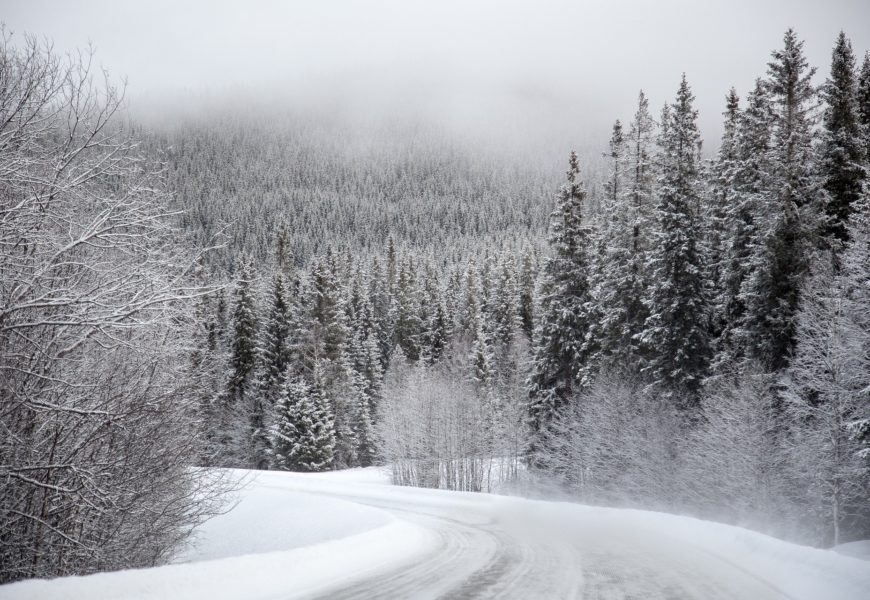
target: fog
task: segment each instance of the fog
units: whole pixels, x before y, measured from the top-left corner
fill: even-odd
[[[655,112],[673,96],[683,71],[695,91],[706,148],[716,147],[725,93],[732,84],[743,94],[765,70],[770,51],[779,46],[785,28],[796,27],[811,63],[819,68],[818,82],[824,79],[834,38],[844,23],[858,57],[870,48],[870,4],[864,0],[817,1],[781,0],[761,3],[749,0],[695,2],[678,0],[596,2],[551,0],[466,2],[450,0],[411,2],[398,0],[256,1],[95,0],[91,1],[3,0],[1,18],[16,35],[26,31],[50,38],[61,51],[94,44],[98,62],[117,77],[127,77],[131,109],[142,116],[161,118],[196,113],[232,97],[236,104],[311,109],[352,118],[407,117],[425,119],[456,134],[500,142],[576,144],[604,142],[614,119],[630,120],[638,90],[645,89]]]

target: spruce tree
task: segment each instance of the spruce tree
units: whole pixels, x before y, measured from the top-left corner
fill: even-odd
[[[641,369],[640,350],[637,336],[641,331],[647,314],[643,301],[646,286],[644,268],[648,232],[648,215],[651,186],[649,181],[650,155],[649,140],[652,124],[647,111],[646,99],[641,92],[637,114],[631,126],[627,145],[618,122],[614,127],[608,155],[611,165],[604,208],[599,231],[599,254],[596,272],[598,302],[601,308],[601,319],[599,336],[600,350],[599,359],[606,368],[637,372]]]
[[[638,251],[643,249],[645,232],[644,227],[647,223],[651,207],[654,181],[653,162],[653,150],[655,130],[655,123],[649,111],[648,101],[643,91],[639,91],[638,105],[630,127],[627,144],[628,159],[627,157],[628,179],[627,189],[633,210],[635,225],[633,229],[633,250]]]
[[[278,416],[273,441],[275,463],[278,468],[291,471],[312,472],[327,470],[332,466],[335,443],[335,435],[332,415],[327,402],[323,396],[319,380],[313,386],[301,378],[285,381],[280,391],[277,407]]]
[[[395,342],[403,351],[409,360],[416,361],[420,358],[421,342],[421,336],[423,332],[423,324],[420,317],[420,296],[415,268],[413,262],[410,258],[404,260],[399,268],[395,286],[396,313]]]
[[[292,249],[292,241],[289,227],[284,220],[278,226],[275,236],[274,252],[275,262],[275,267],[279,273],[286,273],[293,269],[295,265],[295,259]]]
[[[390,286],[386,278],[377,255],[372,261],[368,281],[368,297],[372,312],[372,318],[376,334],[382,368],[385,369],[389,363],[393,347],[394,330],[395,324],[392,318]]]
[[[311,287],[314,294],[311,319],[313,327],[313,378],[309,382],[323,402],[327,403],[332,419],[334,436],[333,463],[338,469],[357,465],[356,449],[358,444],[354,434],[355,409],[356,403],[353,382],[353,371],[350,359],[352,340],[352,331],[348,324],[347,307],[348,303],[347,290],[342,284],[348,277],[348,259],[340,262],[332,248],[328,247],[325,254],[314,265],[311,275]]]
[[[460,335],[468,338],[473,337],[477,329],[483,313],[482,300],[482,289],[479,271],[473,260],[467,264],[463,278],[458,322]]]
[[[825,188],[827,192],[825,233],[841,241],[846,241],[847,222],[855,204],[860,197],[865,176],[863,161],[864,148],[857,104],[855,74],[855,62],[850,42],[841,30],[833,51],[830,76],[823,89],[823,95],[827,105],[824,115],[824,133],[822,151],[822,170]]]
[[[520,328],[525,335],[528,342],[532,342],[535,318],[534,302],[535,288],[535,260],[532,250],[528,249],[523,253],[517,282],[518,292],[518,315],[520,323]]]
[[[260,347],[260,360],[263,371],[261,378],[261,391],[268,400],[274,401],[277,389],[280,385],[286,369],[291,359],[290,348],[291,325],[293,320],[292,309],[292,301],[284,276],[280,271],[276,271],[272,278],[267,298],[268,302]]]
[[[350,409],[351,413],[351,427],[356,446],[354,450],[355,464],[362,467],[367,467],[373,464],[376,454],[376,442],[373,427],[373,416],[371,412],[371,403],[365,391],[365,382],[363,377],[357,373],[353,382],[353,392]]]
[[[625,177],[624,166],[626,159],[626,140],[623,133],[623,129],[620,121],[616,120],[612,128],[611,138],[609,144],[609,150],[606,154],[610,167],[610,173],[605,186],[606,189],[605,194],[606,199],[605,206],[615,207],[623,194],[622,184]]]
[[[447,316],[443,301],[440,284],[438,280],[437,273],[434,266],[430,264],[426,267],[421,289],[420,316],[421,329],[420,338],[420,351],[427,364],[431,364],[439,359],[446,345],[448,336],[448,327]]]
[[[253,374],[256,363],[257,353],[257,330],[256,301],[253,288],[254,281],[252,263],[247,260],[243,260],[236,280],[233,294],[234,298],[232,313],[232,338],[230,350],[230,367],[229,388],[232,396],[237,404],[242,404]]]
[[[700,138],[696,122],[698,113],[693,107],[694,97],[683,75],[675,101],[663,114],[662,131],[660,138],[660,171],[658,182],[655,231],[647,268],[652,282],[645,303],[649,312],[641,338],[647,354],[647,362],[644,372],[654,386],[666,395],[692,401],[707,370],[710,348],[709,334],[706,326],[709,309],[704,280],[705,266],[701,248],[698,217],[700,187],[698,157]]]
[[[312,381],[315,363],[318,357],[322,356],[322,350],[319,343],[319,338],[321,327],[315,316],[317,306],[315,289],[310,277],[303,273],[295,273],[287,287],[288,297],[290,301],[289,314],[289,328],[287,340],[288,356],[286,367],[290,378],[305,377],[308,381]]]
[[[740,115],[736,135],[735,150],[721,167],[725,185],[730,186],[730,200],[725,207],[724,252],[719,269],[718,288],[714,301],[718,324],[714,370],[719,375],[742,362],[746,355],[745,348],[751,345],[751,329],[744,327],[746,316],[746,299],[743,295],[744,289],[752,273],[753,257],[764,251],[765,242],[761,234],[765,227],[770,197],[770,152],[772,129],[772,112],[766,87],[762,80],[757,79],[753,90],[748,94],[745,108]]]
[[[492,302],[493,341],[498,347],[498,354],[500,355],[508,351],[521,324],[519,312],[519,300],[517,288],[517,273],[512,253],[505,253],[496,271]]]
[[[739,164],[738,134],[740,119],[739,97],[735,89],[731,88],[726,98],[726,107],[724,112],[723,133],[719,150],[712,171],[712,186],[706,202],[704,215],[707,240],[708,268],[707,280],[712,291],[719,287],[722,277],[722,269],[727,249],[730,220],[737,197],[735,181]],[[714,331],[718,334],[722,327],[721,315],[717,315]]]
[[[253,433],[260,430],[263,426],[260,399],[255,380],[258,356],[257,339],[257,313],[252,262],[243,258],[240,263],[233,291],[231,322],[228,337],[229,348],[226,381],[226,391],[221,400],[219,411],[222,415],[220,438],[229,463],[248,467],[254,462]]]
[[[473,333],[472,346],[470,359],[473,367],[473,376],[474,380],[480,388],[488,390],[492,387],[496,375],[495,371],[496,369],[495,358],[491,336],[487,331],[483,319],[477,319],[477,329]]]
[[[576,153],[571,152],[567,181],[558,195],[556,207],[551,216],[548,242],[552,254],[544,262],[538,292],[539,317],[535,332],[534,366],[529,382],[529,422],[533,431],[532,448],[536,447],[556,413],[572,401],[574,394],[590,382],[592,370],[590,360],[596,349],[592,333],[597,317],[589,279],[591,268],[588,249],[593,237],[583,221],[585,194],[579,175],[579,165]]]
[[[378,402],[383,375],[376,326],[371,305],[368,298],[363,292],[364,287],[360,273],[357,269],[354,274],[349,295],[345,303],[350,332],[345,351],[345,359],[346,377],[349,383],[349,396],[343,404],[349,413],[350,438],[357,444],[353,451],[346,454],[355,456],[358,463],[362,466],[369,466],[373,462],[376,452],[373,430],[374,417]]]
[[[335,362],[341,358],[343,348],[348,336],[347,318],[342,301],[342,291],[337,262],[332,248],[327,248],[326,254],[314,265],[311,277],[314,295],[313,314],[317,328],[318,357]]]
[[[856,98],[858,118],[863,131],[863,150],[866,169],[870,170],[870,52],[866,52],[864,58],[858,78],[856,94]]]
[[[744,284],[741,295],[746,307],[742,325],[748,353],[770,372],[778,371],[786,366],[794,346],[795,320],[802,285],[807,273],[819,226],[822,193],[821,182],[815,170],[813,128],[816,91],[811,82],[814,70],[809,68],[803,53],[803,44],[791,29],[785,33],[783,50],[774,51],[766,82],[772,107],[772,141],[769,154],[769,176],[764,209],[765,217],[760,232],[761,240],[750,260],[751,275]]]

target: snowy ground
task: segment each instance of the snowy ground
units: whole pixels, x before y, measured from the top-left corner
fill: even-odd
[[[865,560],[870,561],[870,540],[860,540],[862,541],[849,542],[835,547],[834,550],[844,555],[851,556]]]
[[[0,599],[62,600],[253,599],[326,598],[599,598],[604,599],[653,598],[866,600],[870,586],[870,563],[853,557],[789,544],[743,529],[659,513],[601,508],[494,496],[392,487],[381,472],[372,469],[310,475],[263,472],[252,476],[235,509],[203,526],[196,544],[172,565],[151,569],[18,583],[0,587]]]

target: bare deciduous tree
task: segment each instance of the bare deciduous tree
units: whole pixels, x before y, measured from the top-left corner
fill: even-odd
[[[192,257],[178,250],[159,167],[149,162],[121,121],[123,94],[103,73],[93,73],[91,52],[59,58],[48,45],[26,37],[18,47],[4,31],[0,37],[0,482],[0,582],[27,577],[50,576],[159,563],[214,506],[217,481],[188,467],[197,449],[192,398],[182,367],[190,300],[209,291],[188,284]]]

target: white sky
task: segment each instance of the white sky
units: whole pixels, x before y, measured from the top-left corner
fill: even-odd
[[[0,17],[14,33],[31,32],[52,38],[59,50],[95,44],[98,61],[117,76],[127,75],[132,108],[177,105],[194,111],[204,95],[221,97],[228,89],[243,90],[273,103],[312,104],[357,114],[422,114],[454,128],[487,135],[505,128],[541,135],[558,130],[574,136],[605,137],[615,117],[628,122],[640,87],[648,93],[654,114],[673,96],[683,70],[695,92],[707,147],[716,145],[726,90],[734,84],[741,96],[765,70],[770,51],[780,46],[783,30],[792,25],[803,39],[811,63],[819,67],[820,82],[827,73],[833,40],[841,28],[846,31],[859,58],[870,48],[870,0],[711,0],[575,0],[483,1],[425,0],[239,0],[0,0]]]

